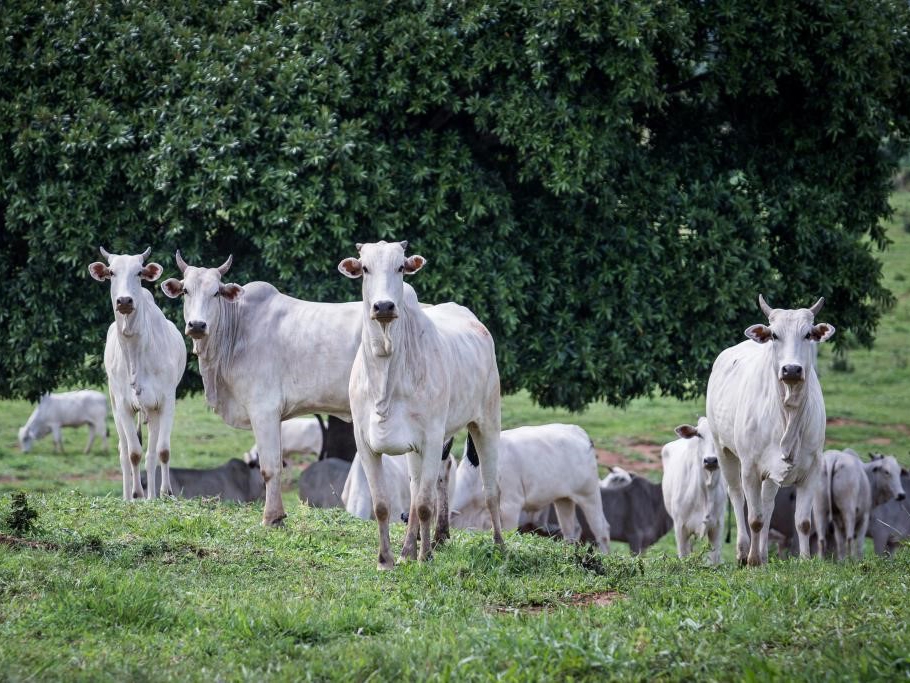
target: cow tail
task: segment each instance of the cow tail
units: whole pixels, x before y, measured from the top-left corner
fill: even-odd
[[[138,411],[137,416],[136,431],[140,446],[141,448],[143,444],[142,437],[142,432],[141,428],[142,422],[142,411]]]
[[[827,474],[828,478],[827,485],[827,498],[828,505],[827,518],[825,521],[825,527],[824,532],[826,536],[829,525],[833,523],[833,497],[832,493],[833,483],[833,478],[836,467],[837,459],[836,455],[832,462],[830,470]],[[820,529],[818,533],[823,533]]]
[[[450,437],[449,439],[445,441],[443,447],[441,460],[444,461],[448,459],[454,439],[454,437]]]
[[[466,456],[471,465],[475,467],[479,467],[479,459],[477,451],[473,441],[469,433],[467,439],[467,445]]]

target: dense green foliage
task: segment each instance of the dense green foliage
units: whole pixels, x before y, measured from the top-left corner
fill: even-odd
[[[659,388],[675,396],[699,391],[716,352],[759,318],[755,297],[761,290],[774,306],[809,305],[819,294],[829,298],[824,318],[862,343],[870,343],[880,313],[890,300],[873,253],[885,243],[877,222],[887,211],[888,178],[910,127],[910,9],[901,2],[757,3],[741,0],[604,3],[558,2],[447,3],[299,2],[80,3],[8,1],[0,17],[0,270],[6,277],[0,300],[0,396],[30,396],[64,382],[99,380],[104,331],[112,316],[105,287],[86,277],[100,243],[112,251],[137,253],[149,245],[171,275],[176,247],[193,263],[212,265],[235,253],[234,281],[265,279],[293,295],[320,300],[351,300],[359,293],[333,269],[358,240],[407,239],[430,263],[413,281],[424,301],[454,299],[471,306],[495,333],[505,390],[525,388],[543,404],[578,408],[597,398],[619,403]],[[161,303],[176,321],[178,306]]]

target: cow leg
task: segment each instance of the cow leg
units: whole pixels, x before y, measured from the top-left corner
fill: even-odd
[[[749,566],[761,566],[760,542],[762,529],[766,523],[763,515],[762,492],[762,483],[757,473],[752,472],[748,481],[744,481],[744,491],[748,508],[748,522],[751,535],[747,562]]]
[[[51,428],[53,437],[54,447],[54,452],[63,454],[64,452],[62,440],[62,431],[60,425],[52,425]]]
[[[468,425],[468,430],[478,453],[481,477],[483,484],[486,505],[491,517],[494,542],[499,545],[503,545],[502,528],[500,509],[500,492],[498,480],[498,455],[500,427],[497,421],[497,425],[485,425],[482,430],[475,422]]]
[[[814,515],[817,538],[817,557],[824,557],[829,513],[827,489],[828,482],[824,467],[817,467],[814,478],[796,486],[795,491],[795,515],[794,520],[798,540],[800,559],[808,559],[811,553],[810,536],[812,529],[812,519]]]
[[[715,440],[716,452],[720,454],[719,461],[720,467],[728,488],[728,494],[734,514],[737,528],[737,543],[736,558],[741,565],[746,563],[750,542],[750,533],[746,522],[745,499],[742,482],[741,464],[737,456],[730,451],[722,448]]]
[[[843,517],[839,516],[836,516],[833,521],[836,549],[836,557],[837,561],[844,560],[845,552],[846,541],[844,532],[842,528]]]
[[[770,525],[773,514],[775,499],[780,486],[769,477],[762,482],[761,489],[761,504],[763,525],[761,529],[759,540],[759,548],[761,563],[765,565],[768,561],[768,542],[770,530]]]
[[[361,463],[369,486],[379,534],[378,570],[391,570],[395,563],[390,549],[389,528],[390,506],[388,493],[383,476],[383,468],[381,454],[372,453],[361,436],[359,429],[355,427],[355,439],[357,447],[357,451],[361,456]]]
[[[709,555],[709,560],[713,566],[721,564],[721,556],[723,532],[723,520],[722,516],[720,522],[711,526],[707,530],[707,539],[711,545],[712,549]]]
[[[422,458],[417,452],[410,452],[405,455],[408,463],[410,495],[409,513],[405,537],[400,556],[402,560],[408,559],[416,561],[418,553],[418,537],[420,530],[420,523],[417,504],[422,466]]]
[[[96,436],[94,424],[88,423],[87,427],[88,429],[88,441],[83,453],[87,454],[90,452]]]
[[[570,543],[578,543],[581,532],[580,526],[577,522],[576,515],[576,505],[574,501],[568,498],[563,498],[552,501],[553,503],[563,539]]]
[[[432,540],[431,526],[436,507],[436,497],[444,436],[440,434],[428,438],[423,445],[421,469],[416,504],[417,513],[420,523],[420,551],[417,559],[422,561],[429,560],[432,556]]]
[[[158,427],[157,438],[154,442],[150,436],[150,446],[154,444],[156,448],[162,474],[160,492],[161,496],[172,496],[172,490],[169,465],[171,453],[170,446],[170,438],[173,425],[175,406],[175,401],[171,399],[165,401],[159,414],[160,419]]]
[[[144,497],[141,481],[139,466],[142,456],[142,447],[135,429],[135,415],[129,407],[120,404],[113,406],[115,421],[120,439],[121,461],[125,478],[131,479],[132,484],[127,494],[126,481],[124,485],[126,499],[139,499]]]
[[[250,416],[251,425],[259,452],[260,471],[265,483],[265,501],[262,524],[266,526],[280,526],[287,515],[284,510],[280,487],[281,469],[280,419],[277,410],[265,412]]]
[[[861,513],[857,522],[855,538],[855,556],[858,560],[863,558],[865,537],[868,528],[870,515],[867,513]]]
[[[857,522],[856,521],[856,514],[855,510],[852,506],[848,506],[848,508],[842,512],[843,526],[845,544],[844,545],[844,552],[841,559],[848,557],[852,558],[855,554],[855,538]]]
[[[146,448],[146,483],[147,489],[146,493],[147,499],[151,500],[158,497],[157,478],[158,463],[157,442],[160,427],[161,415],[160,411],[148,411],[148,430]]]
[[[674,523],[674,527],[677,549],[678,557],[681,559],[687,557],[690,553],[690,535],[688,530],[681,524]]]
[[[610,552],[610,534],[609,525],[604,515],[601,497],[599,487],[596,487],[589,495],[581,499],[577,502],[591,530],[594,535],[595,541],[600,551],[606,554]]]
[[[440,464],[440,473],[437,479],[436,496],[436,524],[433,541],[434,548],[443,543],[449,539],[449,509],[448,490],[452,467],[452,457],[450,457]]]
[[[118,434],[118,448],[122,477],[122,494],[124,500],[130,500],[131,482],[131,471],[127,438],[121,428],[120,422],[116,417],[115,412],[115,428]]]

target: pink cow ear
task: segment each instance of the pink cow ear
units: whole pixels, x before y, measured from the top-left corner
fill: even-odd
[[[412,255],[405,260],[404,269],[404,273],[409,275],[417,272],[426,264],[426,259],[420,255]]]
[[[160,277],[163,271],[163,267],[159,264],[153,262],[145,265],[140,273],[140,277],[144,280],[154,282]]]
[[[219,295],[227,301],[232,303],[237,301],[243,295],[243,287],[235,283],[228,283],[220,286],[219,289]]]
[[[698,436],[697,427],[691,426],[693,425],[684,424],[675,428],[675,432],[678,436],[682,438],[689,439]]]
[[[815,324],[810,332],[812,340],[820,343],[825,341],[831,337],[834,334],[835,330],[834,326],[824,322]]]
[[[89,265],[88,269],[92,278],[98,281],[104,281],[110,278],[110,271],[107,265],[101,262],[94,262]]]
[[[744,331],[745,336],[759,343],[765,343],[772,339],[772,332],[769,326],[759,324],[751,326]]]
[[[351,257],[345,259],[338,264],[338,270],[347,277],[352,279],[356,279],[362,276],[363,270],[361,262],[358,259]]]
[[[160,284],[162,291],[170,298],[176,298],[180,296],[184,293],[184,287],[182,281],[173,278],[169,278]]]

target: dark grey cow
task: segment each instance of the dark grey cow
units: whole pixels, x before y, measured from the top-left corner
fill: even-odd
[[[873,539],[875,552],[879,555],[893,554],[898,545],[910,538],[910,499],[899,500],[893,499],[886,503],[873,508],[869,526],[865,535]],[[906,470],[901,471],[901,483],[904,491],[910,491],[910,473]]]
[[[303,470],[299,479],[299,496],[302,501],[313,507],[325,508],[344,507],[341,496],[352,463],[338,458],[329,458],[313,463]]]
[[[207,469],[170,468],[170,477],[173,494],[182,498],[203,497],[220,497],[222,501],[247,502],[263,500],[265,496],[265,485],[257,462],[248,464],[241,460],[234,458],[217,468]],[[160,466],[156,472],[156,479],[160,483],[161,471]],[[146,487],[145,472],[142,472],[142,486]]]
[[[626,542],[633,554],[639,554],[662,538],[673,526],[673,522],[666,510],[663,500],[661,485],[652,483],[643,477],[632,474],[630,483],[617,487],[599,487],[604,514],[609,524],[611,540]],[[556,536],[560,534],[554,507],[550,505],[547,528],[522,528],[521,530]],[[589,543],[593,541],[594,537],[584,517],[576,511],[576,516],[582,528],[581,541]]]

